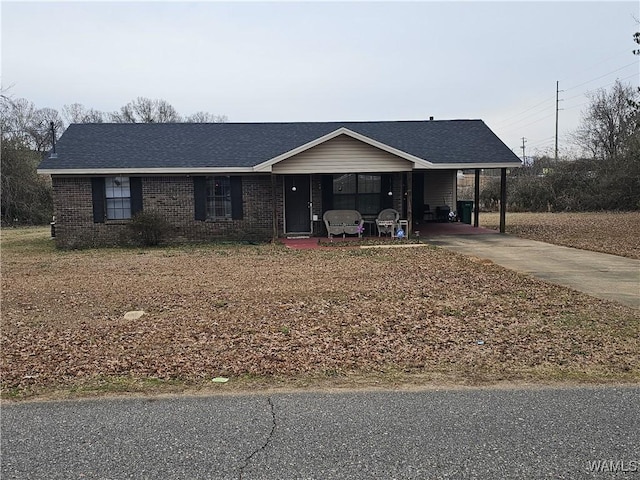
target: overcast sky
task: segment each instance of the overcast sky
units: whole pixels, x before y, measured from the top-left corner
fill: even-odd
[[[584,93],[599,88],[610,88],[616,78],[638,87],[640,57],[633,56],[633,33],[639,30],[640,2],[626,2],[262,2],[2,2],[2,88],[15,98],[27,98],[38,106],[61,110],[64,104],[78,103],[102,111],[114,111],[138,96],[166,99],[183,115],[201,111],[227,116],[230,122],[381,120],[450,119],[483,119],[508,146],[521,156],[522,137],[526,137],[527,154],[554,150],[556,80],[560,81],[560,149],[568,147],[567,134],[575,129],[587,101]]]

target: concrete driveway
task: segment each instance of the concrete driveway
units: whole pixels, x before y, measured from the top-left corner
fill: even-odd
[[[428,237],[427,241],[432,244],[461,253],[488,259],[501,266],[537,277],[548,282],[569,287],[601,299],[609,300],[640,309],[640,260],[549,244],[504,234],[492,234],[490,235],[448,235]]]

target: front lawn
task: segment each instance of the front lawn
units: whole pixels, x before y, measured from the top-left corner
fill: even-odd
[[[131,391],[179,391],[210,386],[212,377],[230,377],[230,382],[216,388],[265,388],[269,386],[332,385],[363,386],[445,382],[449,384],[482,384],[500,381],[547,381],[630,382],[640,381],[640,312],[521,275],[493,264],[436,248],[290,250],[280,245],[243,246],[217,245],[146,249],[116,249],[56,251],[46,229],[6,229],[2,231],[2,347],[0,369],[4,398],[22,398],[55,392],[59,395]],[[125,312],[144,309],[145,315],[136,320],[125,320]]]

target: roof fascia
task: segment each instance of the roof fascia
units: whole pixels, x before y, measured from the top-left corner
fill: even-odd
[[[271,168],[260,170],[250,167],[202,167],[198,168],[128,168],[88,169],[38,169],[36,173],[46,175],[143,175],[176,174],[184,175],[195,174],[220,174],[243,173],[269,173]],[[436,164],[420,160],[420,164],[416,163],[413,170],[468,169],[476,169],[517,168],[522,166],[521,162],[499,163],[458,163]]]
[[[433,164],[425,160],[402,151],[366,136],[355,132],[344,127],[342,127],[334,131],[282,154],[269,160],[259,164],[254,167],[254,171],[261,172],[270,172],[273,165],[303,152],[328,141],[340,135],[344,134],[377,148],[414,163],[414,167],[431,168]]]
[[[98,169],[100,168],[74,169],[58,168],[56,169],[48,168],[36,170],[38,174],[57,175],[141,175],[149,174],[151,175],[160,174],[218,174],[241,173],[254,173],[253,167],[193,167],[191,168],[110,168]]]
[[[426,168],[415,168],[420,170],[429,169],[456,169],[460,170],[471,169],[485,169],[508,168],[515,168],[523,166],[521,162],[497,163],[453,163],[433,164]]]

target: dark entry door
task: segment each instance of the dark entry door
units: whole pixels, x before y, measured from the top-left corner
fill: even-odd
[[[309,175],[292,175],[285,177],[284,183],[285,189],[284,195],[285,199],[285,221],[286,233],[311,233],[310,190],[310,179]]]

